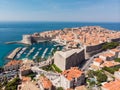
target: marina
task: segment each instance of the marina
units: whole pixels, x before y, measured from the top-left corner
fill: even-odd
[[[46,58],[46,59],[49,58],[54,49],[58,47],[55,47],[54,45],[56,44],[48,42],[44,42],[44,43],[35,44],[30,46],[26,46],[16,47],[15,49],[11,50],[11,53],[7,55],[9,56],[6,57],[6,59],[14,60],[12,59],[19,60],[24,60],[26,58],[31,60],[35,60],[37,57]],[[58,48],[62,49],[62,47],[60,47]]]

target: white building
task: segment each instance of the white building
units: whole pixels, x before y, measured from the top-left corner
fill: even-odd
[[[120,50],[118,49],[111,49],[110,52],[115,55],[115,58],[120,58]]]
[[[119,70],[114,72],[114,75],[116,79],[120,79],[120,68]]]
[[[28,74],[31,73],[31,66],[35,65],[34,64],[33,60],[23,60],[23,62],[21,66],[19,72],[20,70],[20,79],[23,75],[24,76]]]
[[[61,79],[61,83],[60,81],[61,84],[61,88],[62,86],[65,90],[69,88],[74,88],[83,84],[84,84],[85,78],[85,76],[83,72],[76,67],[72,67],[71,69],[66,70],[62,72]]]
[[[54,90],[52,83],[49,79],[44,76],[40,76],[39,81],[38,79],[38,84],[40,88],[40,90]]]
[[[103,62],[104,61],[100,58],[95,58],[93,62],[93,64],[99,67]]]
[[[108,61],[116,59],[115,58],[115,54],[108,52],[106,52],[104,53],[100,55],[99,54],[99,58],[101,58],[103,60],[108,60]]]
[[[72,50],[64,51],[57,51],[54,55],[54,64],[62,70],[70,69],[70,67],[78,66],[84,59],[85,61],[84,49],[70,49]]]

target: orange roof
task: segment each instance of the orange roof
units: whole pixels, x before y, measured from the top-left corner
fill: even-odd
[[[46,89],[48,89],[52,87],[52,84],[50,80],[44,76],[40,76],[40,80],[42,84],[42,86]]]
[[[62,76],[63,74],[67,79],[71,81],[73,78],[77,78],[81,76],[83,73],[82,71],[77,68],[79,67],[73,67],[70,69],[66,70],[62,72]]]
[[[90,67],[90,68],[98,70],[100,68],[97,66],[92,64]]]
[[[24,65],[20,67],[21,72],[22,71],[26,70],[30,70],[31,68],[31,67],[27,65]]]
[[[118,52],[120,52],[120,50],[116,49],[111,49],[111,51]]]
[[[22,62],[22,60],[12,60],[5,65],[6,66],[10,66],[18,64],[21,64]]]
[[[24,82],[31,81],[31,78],[29,77],[22,76],[22,81]]]
[[[81,85],[83,86],[79,86],[74,89],[76,90],[86,90],[88,89],[84,86],[86,85]]]
[[[106,57],[111,57],[115,55],[109,52],[107,52],[103,54],[100,54]]]
[[[114,80],[116,81],[112,81],[108,83],[106,83],[102,86],[108,90],[120,90],[120,80]]]
[[[106,61],[102,64],[103,68],[104,66],[109,67],[115,66],[120,64],[119,62],[111,61]]]
[[[100,63],[102,63],[104,61],[100,58],[95,58],[94,61]]]

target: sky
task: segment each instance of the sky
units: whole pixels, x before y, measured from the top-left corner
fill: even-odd
[[[120,22],[120,0],[0,0],[0,21],[69,21],[86,22]]]

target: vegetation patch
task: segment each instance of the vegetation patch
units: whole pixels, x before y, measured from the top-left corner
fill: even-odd
[[[6,90],[17,90],[17,86],[19,85],[20,80],[17,76],[17,78],[15,78],[11,81],[6,84],[5,89]]]
[[[33,80],[36,75],[36,73],[31,72],[30,74],[26,75],[26,76],[31,78]]]
[[[59,72],[60,73],[63,71],[54,64],[51,65],[54,67],[55,71]]]
[[[65,90],[61,87],[58,87],[57,90]]]
[[[119,47],[119,43],[117,42],[106,42],[108,43],[104,43],[106,44],[102,46],[103,51],[104,50],[116,48],[118,45]]]
[[[119,70],[120,68],[120,66],[115,66],[113,67],[103,67],[102,69],[112,74],[114,74],[114,72]]]
[[[90,78],[97,79],[95,80],[89,80],[91,79],[87,80],[90,82],[90,85],[96,84],[95,83],[99,85],[100,83],[105,82],[107,81],[107,77],[105,73],[101,70],[97,70],[97,71],[90,70],[89,72],[88,70],[88,77]]]
[[[115,58],[115,62],[120,62],[120,58]]]
[[[55,64],[54,64],[44,67],[41,68],[46,71],[51,71],[61,73],[62,71],[62,70],[58,68]]]

